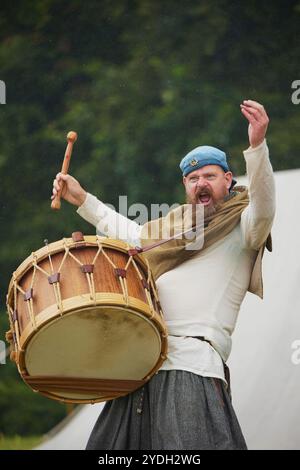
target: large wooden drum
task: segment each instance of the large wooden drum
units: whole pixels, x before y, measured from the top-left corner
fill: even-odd
[[[96,236],[83,236],[79,231],[68,238],[47,245],[31,255],[18,267],[10,282],[7,298],[7,305],[11,328],[7,335],[13,350],[11,356],[16,362],[23,380],[34,390],[53,399],[74,403],[92,403],[111,399],[127,394],[143,385],[159,369],[166,357],[167,347],[167,333],[160,306],[154,281],[149,268],[141,256],[124,242]]]

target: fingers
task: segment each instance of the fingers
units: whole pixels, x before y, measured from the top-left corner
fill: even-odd
[[[265,112],[263,105],[255,101],[251,100],[244,100],[243,103],[244,105],[252,108],[257,110],[260,114],[264,114]]]
[[[252,100],[244,100],[242,105],[241,103],[241,107],[246,107],[247,111],[251,113],[255,118],[258,121],[263,121],[268,124],[269,120],[269,119],[264,107],[264,106],[257,102]]]
[[[243,114],[248,120],[253,125],[258,123],[261,125],[268,125],[269,121],[268,115],[267,114],[263,106],[260,104],[252,100],[244,100],[243,102],[240,106]]]
[[[53,186],[51,199],[55,199],[54,198],[57,194],[59,192],[62,190],[62,181],[66,181],[69,175],[65,175],[61,173],[58,173],[53,181]]]
[[[61,183],[59,183],[58,179],[54,179],[53,182],[53,187],[52,192],[54,196],[60,191],[61,191],[62,187],[61,189]]]
[[[70,176],[71,175],[61,173],[60,171],[56,176],[56,178],[59,182],[61,180],[66,181]]]
[[[261,119],[261,115],[259,110],[258,109],[253,107],[249,105],[240,104],[242,112],[243,110],[246,111],[247,115],[251,115],[253,119],[254,123],[255,121],[257,122]],[[244,113],[243,113],[244,115],[246,114]]]
[[[259,121],[257,119],[250,110],[246,107],[242,105],[240,105],[241,107],[241,111],[243,114],[248,120],[251,124],[255,124]]]
[[[54,179],[53,184],[53,188],[57,190],[55,191],[59,191],[61,188],[61,184],[57,181],[59,180]]]

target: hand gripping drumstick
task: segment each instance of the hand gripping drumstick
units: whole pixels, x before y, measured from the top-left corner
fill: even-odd
[[[70,131],[67,135],[67,139],[68,143],[66,149],[62,166],[61,173],[63,174],[67,174],[68,172],[74,142],[77,140],[77,133],[73,131]],[[64,181],[61,180],[61,190],[60,192],[56,194],[55,198],[52,200],[51,207],[54,210],[59,210],[61,206],[61,196],[60,196],[62,192],[64,184]]]

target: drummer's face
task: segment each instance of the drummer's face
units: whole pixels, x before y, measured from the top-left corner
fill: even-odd
[[[207,165],[190,173],[185,177],[183,177],[183,183],[185,187],[187,203],[196,204],[201,204],[208,208],[212,208],[227,195],[228,195],[232,180],[232,172],[225,172],[219,165]]]

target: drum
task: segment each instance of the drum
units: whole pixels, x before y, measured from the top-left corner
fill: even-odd
[[[73,403],[93,403],[112,399],[127,394],[140,387],[159,369],[166,357],[167,349],[167,333],[154,281],[148,266],[136,249],[121,241],[95,236],[85,236],[76,231],[71,237],[47,245],[28,257],[13,274],[7,294],[7,306],[11,329],[6,336],[12,347],[11,359],[15,360],[23,380],[34,390],[52,399]]]

